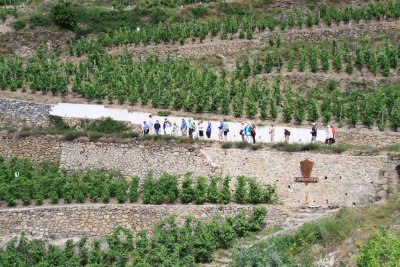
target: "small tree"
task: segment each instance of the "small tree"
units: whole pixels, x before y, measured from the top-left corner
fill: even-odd
[[[290,28],[294,27],[295,23],[295,15],[293,11],[292,10],[289,12],[288,23],[288,24]]]
[[[312,72],[315,73],[317,72],[318,68],[318,53],[316,49],[312,49],[310,53],[310,67]]]
[[[77,19],[75,14],[76,14],[72,7],[71,2],[61,2],[59,3],[58,3],[53,6],[51,11],[52,17],[55,23],[64,28],[69,29],[73,29],[76,25]]]
[[[312,122],[314,122],[318,120],[319,116],[318,108],[318,104],[317,100],[313,98],[313,99],[310,100],[308,106],[308,120]]]
[[[265,64],[264,69],[266,73],[271,73],[273,66],[273,59],[271,53],[268,52],[266,55],[265,60]]]
[[[207,197],[207,182],[205,177],[201,176],[197,178],[197,181],[195,189],[194,199],[196,204],[202,204],[206,201]]]
[[[298,93],[296,98],[296,102],[294,114],[294,118],[297,123],[300,124],[304,121],[304,107],[305,103],[304,98],[301,93]]]
[[[278,114],[277,106],[276,104],[276,100],[272,98],[270,100],[270,114],[273,119],[276,119]]]
[[[230,179],[231,180],[229,176],[226,176],[224,179],[222,188],[219,195],[219,199],[220,203],[225,204],[226,204],[230,203],[231,199],[230,183]]]
[[[306,23],[309,28],[311,28],[314,24],[314,18],[312,13],[311,10],[308,9],[307,12]]]
[[[244,176],[240,176],[238,177],[237,178],[236,190],[235,195],[235,201],[238,203],[244,203],[247,197],[246,183],[246,179]]]
[[[320,55],[320,57],[322,68],[323,71],[326,72],[329,70],[329,57],[328,52],[324,49],[322,49]]]
[[[192,178],[191,173],[187,173],[189,174],[186,174],[183,180],[182,185],[181,196],[180,194],[181,203],[186,204],[192,202],[194,199],[194,191],[192,183]]]
[[[218,186],[218,180],[220,180],[216,177],[211,177],[211,179],[207,192],[207,197],[209,202],[214,203],[218,202],[219,197]]]
[[[300,55],[299,70],[300,72],[304,72],[305,71],[306,61],[306,56],[304,50],[305,49],[300,49]]]
[[[291,49],[289,53],[289,55],[287,69],[290,72],[292,72],[294,68],[295,53],[293,49]]]
[[[390,117],[390,121],[392,125],[396,132],[400,125],[400,99],[396,99],[394,103],[393,107],[391,111]]]
[[[297,24],[301,29],[303,24],[304,24],[304,20],[302,11],[300,10],[298,10],[296,16],[297,14]]]
[[[283,13],[281,13],[280,18],[280,27],[281,31],[285,31],[286,27],[287,27],[287,23],[286,18]]]
[[[324,97],[321,108],[322,116],[323,116],[323,120],[326,124],[327,123],[331,120],[331,100],[329,96],[325,96],[327,97]]]

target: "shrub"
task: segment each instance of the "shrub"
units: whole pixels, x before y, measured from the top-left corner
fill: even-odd
[[[25,22],[22,20],[18,19],[14,21],[12,25],[14,30],[18,31],[24,29],[25,27]]]
[[[76,25],[76,21],[77,21],[74,10],[73,9],[70,2],[61,2],[54,5],[51,10],[51,13],[53,21],[60,26],[67,29],[73,29]]]
[[[236,148],[241,149],[245,149],[250,146],[250,144],[246,142],[236,142],[235,145]]]
[[[171,115],[171,112],[166,110],[164,111],[158,111],[157,114],[158,116],[167,117]]]
[[[163,173],[162,175],[157,182],[158,186],[155,187],[159,189],[157,190],[161,196],[162,198],[162,202],[166,202],[171,203],[175,202],[178,198],[179,197],[178,182],[177,176],[166,173]]]
[[[231,195],[230,186],[229,186],[231,178],[228,176],[227,175],[224,179],[222,188],[219,195],[219,199],[220,203],[225,204],[229,204],[231,200]]]
[[[387,231],[383,230],[379,235],[373,237],[364,244],[361,249],[357,257],[357,266],[397,266],[400,258],[400,238],[395,236],[391,234]]]
[[[207,198],[209,202],[214,203],[218,202],[219,196],[218,188],[218,184],[219,178],[217,177],[211,177],[211,180],[208,189],[207,194]]]
[[[186,204],[192,202],[194,199],[194,191],[192,183],[192,178],[191,173],[189,173],[185,175],[185,176],[182,183],[182,188],[180,197],[181,203]]]
[[[155,181],[153,177],[153,173],[151,172],[149,172],[146,176],[144,180],[142,196],[143,202],[146,204],[152,204],[152,197],[154,194],[155,185]]]
[[[134,202],[136,202],[137,198],[137,194],[139,183],[139,177],[137,176],[135,176],[131,178],[131,181],[129,189],[129,199],[131,203]]]
[[[48,17],[45,16],[41,14],[35,13],[37,14],[33,14],[29,19],[29,23],[31,27],[31,28],[38,27],[38,26],[45,27],[50,25],[50,21],[49,21]]]
[[[56,116],[50,115],[49,118],[50,125],[54,128],[58,130],[66,130],[70,129],[70,126],[66,123],[65,122],[63,118],[59,116]]]
[[[244,176],[241,176],[237,177],[237,182],[235,196],[235,201],[238,203],[243,203],[245,202],[247,198],[246,181],[245,177]]]
[[[207,182],[205,177],[201,176],[199,177],[197,177],[197,181],[196,186],[194,190],[194,200],[196,204],[203,204],[207,199]]]
[[[217,239],[220,247],[225,248],[225,249],[231,246],[232,243],[235,237],[235,232],[231,223],[227,220],[225,220],[222,224],[218,222],[217,223],[218,226],[217,231]]]
[[[206,16],[208,13],[208,9],[203,5],[198,5],[192,8],[189,8],[188,11],[196,18],[200,18]]]
[[[244,211],[242,210],[241,210],[238,215],[234,216],[231,220],[231,223],[234,230],[237,236],[242,237],[247,235],[251,228],[251,225],[250,225],[248,220],[247,219]]]
[[[123,122],[118,121],[114,120],[113,119],[108,117],[109,118],[107,118],[103,120],[96,120],[90,123],[88,123],[82,122],[83,125],[82,125],[86,132],[87,131],[102,133],[107,134],[118,133],[122,133],[129,130],[129,127]]]
[[[262,194],[262,189],[259,183],[253,179],[250,179],[248,183],[249,183],[249,188],[248,199],[250,203],[257,204],[261,202]]]
[[[267,214],[267,212],[266,208],[262,207],[256,207],[251,215],[249,219],[250,229],[252,231],[257,231],[261,229],[264,223],[265,218]]]
[[[229,149],[233,147],[233,143],[231,142],[225,142],[221,144],[221,148],[224,149]]]

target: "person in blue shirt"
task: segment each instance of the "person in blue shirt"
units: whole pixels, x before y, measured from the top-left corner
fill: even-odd
[[[206,130],[206,134],[207,138],[211,138],[212,127],[211,122],[208,122],[208,125]]]
[[[149,133],[150,127],[146,122],[146,121],[143,122],[142,131],[143,135],[148,135]]]
[[[182,136],[186,136],[187,134],[187,124],[185,119],[182,119],[181,128],[181,130]]]
[[[247,122],[246,124],[245,131],[246,141],[249,143],[251,143],[251,132],[252,128],[250,122]]]

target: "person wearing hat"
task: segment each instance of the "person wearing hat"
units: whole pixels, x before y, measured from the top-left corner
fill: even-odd
[[[316,142],[317,134],[317,128],[315,123],[312,123],[312,128],[311,133],[312,137],[311,139],[311,143],[315,143]]]

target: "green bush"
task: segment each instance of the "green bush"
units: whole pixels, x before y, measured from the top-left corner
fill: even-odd
[[[196,185],[194,189],[194,200],[196,204],[203,204],[207,199],[207,181],[205,177],[201,176],[196,178],[198,179],[197,180]]]
[[[231,200],[231,196],[230,185],[231,178],[228,176],[226,176],[223,181],[222,189],[221,190],[219,194],[219,202],[223,204],[229,204]]]
[[[134,239],[131,230],[118,226],[100,242],[100,240],[89,243],[85,237],[76,243],[69,239],[64,246],[46,245],[44,241],[34,240],[28,240],[23,234],[20,238],[16,237],[10,240],[0,252],[0,266],[10,266],[17,262],[25,266],[47,266],[50,261],[53,266],[124,266],[130,265],[137,266],[195,266],[201,263],[211,262],[213,254],[218,247],[229,247],[236,236],[244,232],[248,233],[251,225],[250,221],[253,215],[246,216],[243,212],[240,216],[230,217],[226,219],[219,218],[207,223],[187,217],[182,227],[177,225],[176,218],[172,216],[157,223],[149,235],[142,231],[137,234]],[[233,231],[232,222],[237,228],[238,232]],[[106,243],[103,249],[101,243]]]
[[[209,202],[213,203],[217,203],[219,199],[218,183],[219,179],[218,177],[211,177],[211,178],[207,192],[207,198]]]
[[[31,16],[29,19],[29,23],[31,27],[32,28],[40,26],[41,27],[45,27],[50,25],[50,20],[45,16],[41,14],[37,13],[32,15]]]
[[[208,13],[208,9],[203,5],[198,5],[192,8],[189,8],[188,11],[196,18],[200,18],[206,16]]]
[[[243,203],[246,201],[247,197],[246,178],[243,176],[239,176],[238,178],[237,176],[237,181],[235,195],[235,201],[238,203]]]
[[[131,181],[129,189],[129,199],[131,203],[137,201],[138,190],[139,184],[139,177],[137,176],[135,176],[131,178]]]
[[[23,20],[18,19],[14,21],[12,25],[13,29],[17,31],[24,29],[26,24],[25,23]]]
[[[180,197],[181,203],[186,204],[191,203],[194,199],[194,189],[193,189],[191,173],[189,173],[185,175],[185,176],[182,183],[182,188]]]
[[[61,2],[56,4],[52,7],[51,12],[52,18],[55,23],[60,26],[67,29],[73,29],[76,25],[77,19],[73,9],[70,2]]]

